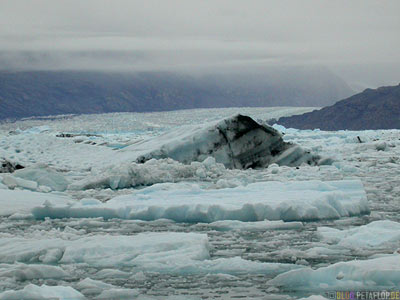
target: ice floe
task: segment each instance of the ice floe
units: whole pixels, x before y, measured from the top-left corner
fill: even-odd
[[[43,193],[33,192],[25,190],[16,190],[0,189],[0,216],[8,216],[17,213],[30,213],[32,208],[43,205],[48,202],[60,204],[66,204],[71,200],[69,197],[61,195],[49,193]]]
[[[303,228],[302,222],[294,222],[272,221],[265,221],[249,222],[245,222],[234,220],[226,220],[222,221],[218,221],[208,224],[209,228],[219,231],[239,230],[250,231],[256,231],[277,230],[294,230]]]
[[[343,290],[380,290],[384,289],[397,288],[400,283],[400,256],[397,252],[396,254],[384,256],[379,258],[364,260],[357,260],[345,262],[340,262],[326,267],[322,267],[315,270],[308,268],[290,271],[279,275],[267,283],[272,285],[277,286],[284,290],[299,291]]]
[[[93,267],[109,268],[122,267],[133,267],[132,272],[148,271],[172,274],[191,274],[224,273],[231,274],[244,273],[255,273],[275,275],[286,271],[300,268],[300,266],[290,264],[272,263],[262,263],[243,259],[239,257],[210,259],[210,247],[207,235],[192,233],[172,233],[143,233],[132,236],[125,236],[99,235],[83,237],[78,237],[74,239],[48,238],[36,239],[13,237],[0,239],[0,262],[9,264],[17,262],[30,263],[58,264],[63,265],[83,263]]]
[[[329,298],[326,298],[320,295],[311,295],[311,296],[304,298],[298,299],[301,300],[325,300]]]
[[[7,291],[0,293],[0,300],[44,300],[48,299],[51,300],[55,299],[62,300],[82,300],[86,299],[85,296],[71,287],[67,286],[50,286],[44,285],[38,286],[34,284],[28,284],[21,290],[13,290]]]
[[[39,186],[43,186],[47,187],[51,191],[65,191],[67,188],[69,183],[63,175],[47,166],[43,164],[39,164],[19,170],[18,170],[13,173],[13,176],[19,178],[35,182]]]
[[[11,277],[21,281],[35,279],[50,279],[48,278],[59,279],[64,278],[70,275],[61,268],[57,266],[46,265],[40,264],[31,264],[17,263],[15,264],[0,264],[0,278]]]
[[[350,229],[342,230],[326,227],[318,227],[318,233],[324,241],[337,244],[338,246],[348,248],[375,248],[387,245],[389,244],[399,246],[400,244],[400,223],[387,220],[383,220],[379,221],[375,221],[363,226],[354,227]]]
[[[294,182],[260,182],[234,188],[216,189],[202,189],[196,184],[185,183],[173,184],[159,184],[136,191],[129,195],[118,196],[105,203],[96,200],[84,199],[77,203],[69,205],[48,205],[35,207],[32,212],[36,219],[51,218],[69,218],[96,217],[146,220],[169,219],[179,222],[204,222],[208,223],[223,220],[256,221],[268,220],[303,221],[338,218],[369,213],[368,203],[362,183],[356,180],[326,182],[316,181]]]

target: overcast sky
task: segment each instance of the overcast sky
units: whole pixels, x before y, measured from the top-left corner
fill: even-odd
[[[126,69],[130,70],[179,68],[190,70],[236,66],[256,67],[272,65],[325,65],[343,76],[375,76],[388,83],[400,82],[400,0],[240,0],[196,0],[112,0],[0,0],[0,69]],[[365,74],[366,70],[375,71],[379,75]]]

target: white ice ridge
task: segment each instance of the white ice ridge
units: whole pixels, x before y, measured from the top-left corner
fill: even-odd
[[[45,299],[54,300],[54,299],[61,300],[82,300],[87,299],[81,293],[75,290],[71,287],[65,286],[49,286],[45,285],[39,286],[32,284],[28,284],[21,290],[13,290],[7,291],[0,293],[0,300],[47,300]]]
[[[322,227],[318,228],[318,233],[324,241],[331,243],[337,243],[338,246],[348,248],[375,248],[391,244],[396,245],[400,245],[400,223],[387,220],[382,220],[380,221],[375,221],[363,226],[360,226],[345,230],[340,230],[327,227]]]
[[[197,274],[220,273],[231,274],[250,273],[274,275],[303,267],[294,264],[264,263],[242,259],[241,257],[210,259],[210,245],[206,234],[168,232],[166,233],[142,233],[132,236],[97,235],[85,237],[78,237],[72,240],[57,238],[50,239],[46,238],[0,238],[0,262],[8,264],[18,262],[30,263],[57,264],[61,265],[85,263],[89,266],[101,268],[131,267],[133,272],[145,271],[172,274]]]
[[[118,196],[104,203],[94,199],[84,199],[74,204],[60,205],[48,203],[33,209],[32,213],[36,219],[53,218],[83,218],[94,217],[132,219],[144,220],[169,219],[179,222],[199,222],[208,223],[222,220],[259,221],[265,220],[304,221],[345,217],[369,213],[368,203],[362,183],[358,180],[345,180],[324,182],[320,181],[264,182],[255,183],[244,186],[214,190],[201,189],[197,184],[183,183],[176,184],[170,183],[158,184],[136,191],[129,195]]]
[[[341,262],[314,270],[310,268],[290,271],[279,275],[267,283],[279,287],[284,290],[297,291],[316,291],[321,292],[321,290],[379,290],[397,288],[400,284],[400,256],[397,252],[396,254],[384,256],[379,258],[364,260],[357,260],[346,262]]]

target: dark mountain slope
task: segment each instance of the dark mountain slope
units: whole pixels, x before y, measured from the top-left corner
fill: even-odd
[[[350,95],[352,92],[344,82],[328,71],[322,68],[309,70],[299,69],[260,71],[251,73],[241,71],[221,73],[189,75],[184,73],[156,72],[118,73],[71,71],[41,71],[19,72],[0,72],[0,119],[62,114],[98,113],[111,112],[134,112],[157,111],[195,108],[257,106],[320,106],[332,104],[341,97]]]
[[[280,118],[277,122],[286,127],[302,129],[310,129],[319,128],[322,130],[341,130],[345,129],[352,130],[385,129],[400,129],[400,84],[396,86],[381,87],[377,89],[367,89],[361,93],[340,101],[333,105],[322,109],[296,116]]]

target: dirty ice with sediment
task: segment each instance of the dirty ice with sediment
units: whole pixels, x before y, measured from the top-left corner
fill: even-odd
[[[278,125],[267,127],[266,120],[310,111],[314,108],[229,108],[189,110],[154,113],[129,113],[33,118],[0,124],[0,299],[279,299],[318,298],[326,292],[340,290],[394,290],[400,286],[400,130],[392,130],[327,132],[318,130],[287,129]]]

